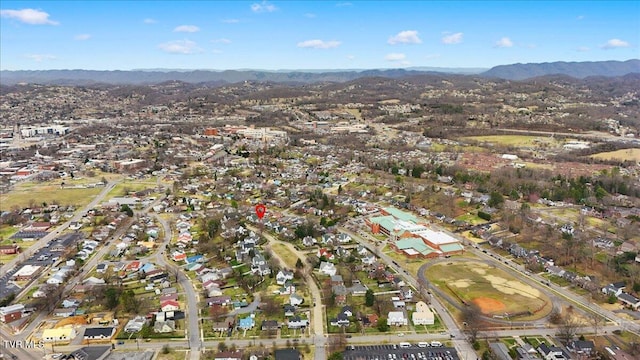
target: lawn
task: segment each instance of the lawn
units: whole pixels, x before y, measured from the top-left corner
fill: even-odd
[[[459,301],[467,303],[474,303],[479,306],[484,313],[489,315],[520,314],[519,319],[539,318],[549,313],[552,307],[550,299],[537,289],[523,283],[502,270],[478,261],[470,260],[435,264],[427,269],[426,275],[429,280],[443,291]]]
[[[460,138],[463,140],[471,140],[481,142],[485,142],[497,145],[517,147],[536,147],[542,144],[547,144],[556,145],[558,141],[538,136],[516,135],[491,135],[487,136],[473,136]]]
[[[272,249],[274,253],[278,254],[281,259],[285,262],[284,266],[285,266],[289,269],[294,269],[298,258],[286,245],[280,243],[276,243],[271,245],[271,249]]]
[[[155,189],[157,186],[157,181],[156,177],[153,177],[149,179],[135,180],[125,180],[115,186],[109,193],[107,197],[108,198],[123,196],[127,196],[129,192],[135,192],[147,189]]]
[[[603,160],[631,161],[640,162],[640,148],[633,148],[631,149],[623,149],[615,151],[599,153],[589,156],[592,158]]]
[[[183,360],[187,359],[187,354],[188,356],[189,352],[184,350],[177,350],[169,348],[169,352],[167,354],[163,353],[163,350],[159,350],[156,357],[154,358],[157,360]]]
[[[50,204],[56,203],[65,206],[71,205],[75,207],[80,207],[89,203],[97,195],[101,192],[102,188],[98,187],[94,188],[82,188],[78,189],[66,188],[62,188],[57,185],[47,185],[45,186],[35,186],[30,188],[18,187],[6,194],[0,194],[0,210],[7,211],[15,207],[24,208],[37,204],[45,203]]]

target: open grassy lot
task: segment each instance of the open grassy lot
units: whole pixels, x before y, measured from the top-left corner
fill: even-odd
[[[56,203],[62,205],[71,205],[78,207],[88,204],[102,189],[101,187],[89,188],[62,188],[58,185],[41,185],[39,186],[17,187],[9,193],[0,195],[0,210],[7,211],[15,207],[22,208],[28,207],[33,204],[40,204],[44,203],[51,204]]]
[[[515,135],[491,135],[487,136],[474,136],[461,138],[461,140],[468,140],[491,143],[491,144],[498,145],[516,147],[527,147],[550,146],[554,146],[559,144],[556,140],[539,136]]]
[[[288,267],[286,268],[290,269],[295,269],[295,265],[298,258],[288,247],[283,244],[277,243],[270,245],[274,253],[278,254],[281,259],[286,263],[281,265]]]
[[[595,154],[590,156],[592,158],[603,160],[633,161],[640,162],[640,149],[636,148],[630,149],[625,149],[614,151]]]
[[[481,262],[471,260],[463,262],[438,263],[428,268],[426,274],[427,278],[435,285],[458,301],[468,303],[474,303],[487,315],[519,314],[519,318],[524,319],[540,318],[546,315],[551,311],[552,305],[550,299],[537,289],[523,283],[502,270]]]
[[[135,192],[147,189],[154,189],[158,185],[156,176],[144,179],[133,179],[135,180],[128,179],[124,180],[120,183],[115,186],[109,193],[107,197],[108,198],[124,196],[131,192]]]

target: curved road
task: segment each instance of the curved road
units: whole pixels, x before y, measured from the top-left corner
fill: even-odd
[[[171,270],[178,275],[178,283],[184,290],[186,295],[187,309],[186,315],[187,325],[186,334],[188,345],[190,349],[190,360],[199,360],[203,344],[201,335],[199,316],[198,297],[192,282],[189,277],[182,272],[182,269],[172,262],[168,262],[164,253],[172,238],[173,230],[168,222],[153,212],[153,217],[160,223],[163,228],[164,236],[163,244],[157,249],[153,257],[157,264]]]
[[[322,298],[320,290],[314,279],[310,276],[308,272],[304,272],[305,282],[309,288],[313,301],[313,314],[312,318],[313,330],[313,343],[315,346],[315,360],[323,360],[327,359],[325,345],[326,347],[326,337],[324,331],[324,322],[323,317],[324,311],[322,303]],[[281,244],[287,247],[295,255],[302,260],[306,259],[306,255],[301,252],[290,243],[279,240],[269,233],[262,233],[261,235],[267,239],[269,244]],[[286,263],[277,252],[272,251],[275,257],[284,265]],[[254,226],[246,224],[247,228],[258,234],[260,234],[259,230]],[[308,266],[304,260],[303,262],[304,266]]]

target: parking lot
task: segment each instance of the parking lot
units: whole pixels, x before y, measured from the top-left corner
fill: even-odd
[[[343,360],[398,360],[402,359],[421,360],[460,360],[454,348],[446,347],[418,347],[415,343],[408,347],[401,347],[397,344],[390,344],[388,345],[358,346],[347,346],[343,356]]]
[[[45,246],[37,250],[27,259],[23,261],[16,267],[8,271],[0,277],[0,300],[13,293],[17,294],[22,290],[12,282],[14,274],[24,265],[36,265],[45,267],[50,266],[56,262],[67,248],[75,246],[78,241],[82,238],[82,234],[76,233],[69,234],[66,234],[52,240]]]

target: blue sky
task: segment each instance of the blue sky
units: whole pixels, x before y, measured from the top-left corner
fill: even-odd
[[[120,70],[162,68],[181,69],[353,69],[419,67],[490,67],[501,64],[564,61],[626,60],[640,57],[640,1],[634,1],[495,1],[438,2],[434,1],[192,1],[4,1],[0,2],[0,69],[9,70],[73,69]]]

